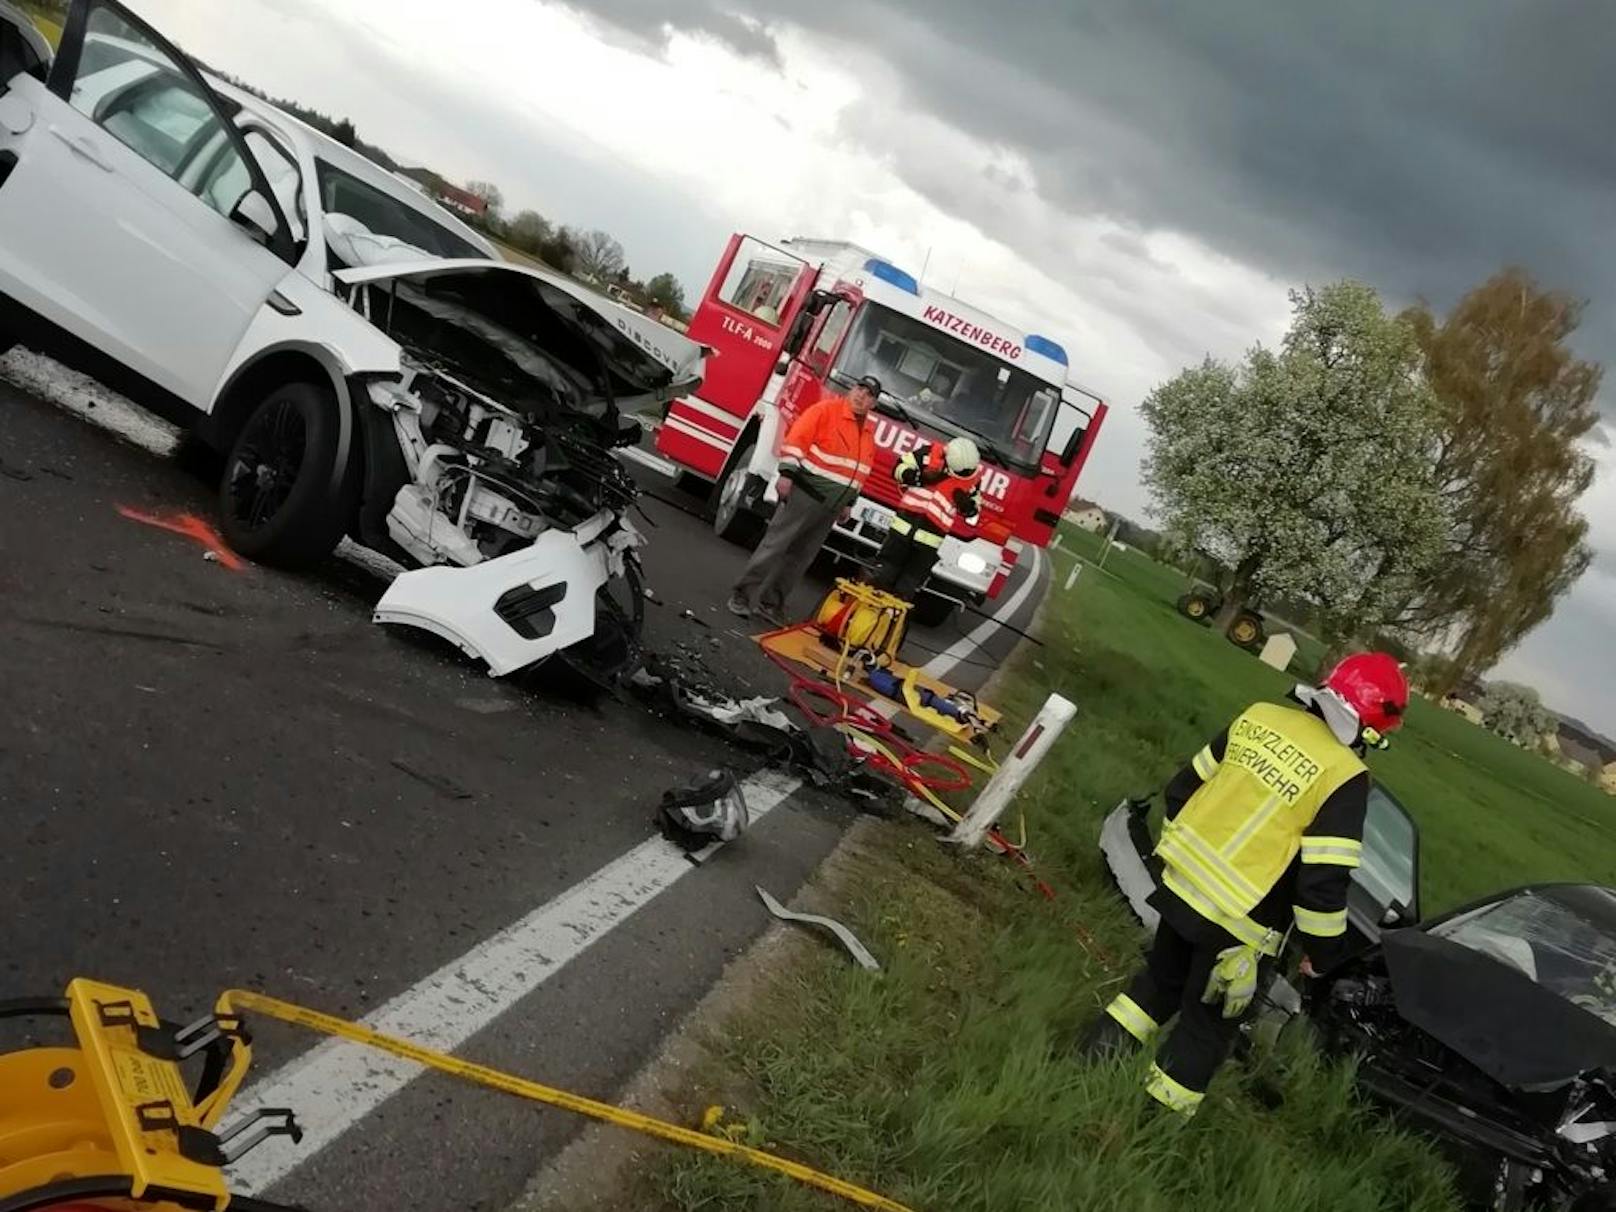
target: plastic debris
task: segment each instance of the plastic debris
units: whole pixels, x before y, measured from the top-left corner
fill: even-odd
[[[881,970],[877,960],[851,930],[839,921],[822,915],[798,913],[785,908],[768,892],[760,886],[754,886],[757,893],[770,913],[778,919],[798,924],[814,926],[828,931],[836,937],[859,965],[869,971],[877,972]]]

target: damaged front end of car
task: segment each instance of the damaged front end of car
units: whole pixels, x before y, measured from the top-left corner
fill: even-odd
[[[673,332],[647,331],[651,322],[591,297],[574,284],[526,270],[477,262],[436,262],[422,266],[376,268],[340,273],[352,304],[400,345],[401,375],[370,377],[365,431],[367,476],[360,516],[361,537],[413,569],[396,578],[374,610],[376,622],[417,627],[440,636],[486,664],[492,676],[503,676],[580,645],[615,665],[633,655],[644,610],[637,553],[644,539],[628,519],[639,491],[614,451],[638,442],[641,427],[624,411],[652,405],[699,382],[702,350]]]
[[[1348,964],[1309,999],[1309,1013],[1329,1051],[1355,1057],[1358,1089],[1389,1109],[1399,1121],[1438,1140],[1455,1161],[1465,1195],[1473,1206],[1497,1210],[1536,1209],[1606,1212],[1616,1208],[1616,1034],[1606,1013],[1564,995],[1568,935],[1560,931],[1552,941],[1491,928],[1465,930],[1466,910],[1429,926],[1389,933],[1380,945]],[[1552,901],[1561,890],[1546,888],[1511,894],[1490,905]]]

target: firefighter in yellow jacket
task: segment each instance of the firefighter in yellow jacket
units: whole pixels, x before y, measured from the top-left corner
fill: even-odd
[[[1347,895],[1352,870],[1359,865],[1370,780],[1362,755],[1400,725],[1408,700],[1408,685],[1395,659],[1381,652],[1346,657],[1318,688],[1297,687],[1298,707],[1259,703],[1246,710],[1169,783],[1165,796],[1167,817],[1156,852],[1162,863],[1161,885],[1150,900],[1161,917],[1145,966],[1088,1031],[1082,1051],[1095,1058],[1136,1043],[1150,1047],[1175,1014],[1177,1021],[1156,1050],[1146,1089],[1159,1103],[1187,1117],[1194,1114],[1256,991],[1260,964],[1277,953],[1292,924],[1303,944],[1302,975],[1310,977],[1333,966],[1347,928]]]

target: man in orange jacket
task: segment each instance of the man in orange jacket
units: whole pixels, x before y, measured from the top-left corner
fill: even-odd
[[[882,387],[873,376],[864,376],[850,390],[846,397],[830,395],[805,410],[792,425],[782,448],[777,492],[781,498],[764,536],[726,603],[731,613],[746,619],[755,609],[766,621],[782,627],[787,596],[798,584],[837,520],[856,500],[872,468],[874,459],[874,426],[867,420]]]

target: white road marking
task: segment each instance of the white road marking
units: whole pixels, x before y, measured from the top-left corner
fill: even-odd
[[[171,458],[181,443],[184,430],[149,412],[95,380],[48,357],[19,347],[0,357],[0,378],[158,457]],[[406,569],[386,556],[343,537],[335,555],[390,584]]]
[[[1012,618],[1036,586],[1041,567],[1041,557],[1037,548],[1030,548],[1032,559],[1028,576],[1016,592],[1003,602],[993,615],[922,667],[922,672],[945,682],[955,669],[979,649],[998,628]],[[870,706],[874,712],[891,720],[903,710],[896,703],[883,699],[874,699]],[[946,818],[917,799],[910,797],[911,810],[920,805],[939,823],[947,824]]]
[[[635,847],[572,888],[448,964],[362,1019],[364,1025],[440,1051],[454,1051],[696,867],[677,846],[657,836]],[[264,1107],[292,1107],[306,1133],[300,1146],[273,1139],[230,1169],[230,1184],[235,1191],[261,1192],[309,1160],[423,1072],[411,1063],[340,1041],[326,1040],[250,1088],[232,1106],[232,1117]],[[755,823],[801,787],[800,780],[763,770],[742,784]]]
[[[1042,554],[1038,547],[1030,546],[1025,549],[1032,561],[1028,577],[994,614],[937,656],[933,657],[921,670],[929,676],[944,679],[960,664],[983,645],[1000,627],[1001,620],[1007,622],[1037,588],[1042,570]]]
[[[102,428],[131,443],[161,457],[170,457],[180,444],[181,428],[155,416],[91,378],[42,355],[18,346],[0,358],[0,378]]]

